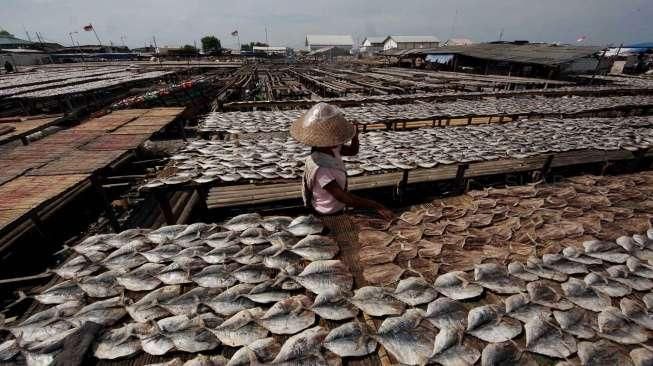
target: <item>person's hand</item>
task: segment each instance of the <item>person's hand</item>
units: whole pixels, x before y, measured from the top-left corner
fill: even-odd
[[[385,219],[389,221],[391,221],[395,219],[396,217],[396,215],[390,210],[384,207],[380,207],[382,208],[377,209],[377,211],[381,217],[382,216]]]

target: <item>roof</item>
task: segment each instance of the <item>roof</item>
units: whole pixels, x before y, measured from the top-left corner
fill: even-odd
[[[40,53],[45,54],[45,52],[38,50],[27,49],[17,48],[7,49],[9,48],[2,48],[4,49],[0,49],[0,52],[15,53]]]
[[[28,41],[27,41],[11,36],[0,36],[0,44],[8,45],[6,44],[17,45],[23,44],[25,45],[33,43]]]
[[[267,47],[255,46],[254,45],[253,50],[260,51],[268,51],[272,52],[277,51],[281,51],[285,52],[287,50],[286,47],[281,47],[269,46]]]
[[[306,35],[306,45],[318,45],[341,46],[353,46],[354,42],[351,35]]]
[[[444,44],[444,45],[451,46],[459,46],[470,45],[474,43],[471,39],[467,38],[452,38],[447,40]]]
[[[623,47],[632,48],[653,48],[653,42],[643,42],[641,43],[631,44]]]
[[[395,42],[400,43],[432,43],[441,41],[437,37],[433,36],[402,36],[390,35],[384,40],[384,44],[391,37]]]
[[[374,36],[376,37],[366,37],[362,43],[363,44],[367,41],[369,40],[371,44],[382,44],[385,40],[387,37],[382,36],[378,37]]]
[[[438,48],[426,49],[418,49],[412,50],[412,54],[457,54],[475,58],[492,60],[497,61],[506,61],[546,65],[551,66],[562,64],[581,58],[588,57],[598,52],[603,48],[595,46],[565,46],[545,44],[525,44],[521,45],[509,44],[492,44],[485,43],[463,46],[447,46]]]

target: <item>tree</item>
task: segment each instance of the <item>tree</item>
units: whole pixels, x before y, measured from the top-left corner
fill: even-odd
[[[206,36],[201,39],[202,48],[204,52],[204,53],[208,54],[213,53],[219,53],[221,49],[222,49],[220,40],[216,37],[212,35],[210,36]]]
[[[0,29],[0,36],[5,36],[14,37],[12,36],[14,35],[9,32],[3,29]]]
[[[188,45],[185,45],[181,48],[180,53],[184,55],[195,55],[197,54],[197,50],[194,46],[190,45],[186,44]]]

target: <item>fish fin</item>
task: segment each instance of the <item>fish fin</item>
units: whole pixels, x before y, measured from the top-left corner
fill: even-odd
[[[275,257],[279,255],[285,251],[287,250],[287,246],[283,243],[282,244],[281,242],[280,247],[275,253],[270,256]]]
[[[59,255],[71,250],[72,250],[72,248],[66,244],[62,244],[62,249],[52,254],[55,255]]]

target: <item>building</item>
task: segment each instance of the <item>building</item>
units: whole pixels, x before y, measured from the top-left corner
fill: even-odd
[[[291,48],[286,47],[262,46],[253,46],[252,52],[254,56],[281,57],[288,57],[292,56],[293,52]]]
[[[429,67],[441,70],[454,71],[462,71],[483,74],[497,74],[530,77],[538,77],[550,79],[572,74],[580,74],[595,71],[599,62],[599,54],[602,47],[520,43],[484,43],[464,46],[448,46],[430,49],[394,50],[383,52],[385,56],[398,58],[401,63],[415,66],[424,64]],[[606,58],[599,68],[599,72],[607,72],[611,66]]]
[[[2,68],[7,61],[14,67],[19,66],[37,65],[51,63],[52,61],[48,54],[38,50],[24,49],[18,48],[20,49],[0,49],[0,68]]]
[[[391,36],[386,37],[383,42],[383,49],[384,51],[392,49],[420,49],[433,48],[438,47],[440,42],[438,38],[434,36]]]
[[[360,49],[360,53],[373,54],[379,52],[383,50],[383,43],[386,37],[366,37],[361,45]]]
[[[33,43],[25,40],[20,39],[12,35],[8,35],[0,35],[0,48],[7,49],[29,48]]]
[[[307,35],[305,44],[311,52],[318,49],[334,47],[350,52],[353,48],[354,43],[353,39],[351,35]]]

